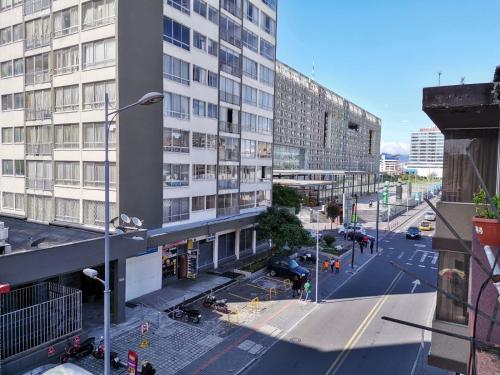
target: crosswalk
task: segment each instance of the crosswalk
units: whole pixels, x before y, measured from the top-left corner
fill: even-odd
[[[403,251],[388,251],[385,257],[390,258],[396,258],[400,263],[404,263],[408,266],[416,266],[420,268],[429,268],[434,270],[438,269],[437,265],[438,259],[438,253],[434,251],[430,251],[417,248],[411,254],[407,252]]]

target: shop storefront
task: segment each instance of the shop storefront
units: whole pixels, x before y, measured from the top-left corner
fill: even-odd
[[[184,240],[162,246],[162,284],[164,285],[170,281],[178,279],[189,278],[193,279],[197,277],[200,268],[213,263],[213,246],[207,246],[206,241]],[[210,259],[206,256],[209,255]]]

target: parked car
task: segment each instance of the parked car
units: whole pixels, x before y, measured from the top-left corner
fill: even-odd
[[[420,239],[421,237],[421,233],[418,227],[412,226],[414,227],[409,227],[406,232],[406,239]]]
[[[314,263],[316,260],[316,256],[315,252],[311,251],[302,251],[297,254],[297,259],[298,259],[303,262],[310,262]]]
[[[316,240],[317,234],[315,229],[309,229],[308,231],[311,237],[315,240]],[[321,240],[323,236],[323,235],[320,230],[318,237],[319,235],[319,240]]]
[[[426,212],[424,216],[424,220],[429,221],[434,221],[436,220],[436,216],[434,212],[433,211],[430,211]]]
[[[354,224],[348,224],[350,225],[343,224],[345,225],[338,229],[338,233],[342,235],[346,232],[349,234],[349,233],[354,232],[354,230],[358,233],[366,234],[366,232],[362,225],[362,224],[357,223],[359,224],[356,224],[356,228],[354,228]]]
[[[296,260],[283,256],[274,256],[269,259],[267,267],[270,272],[270,276],[279,276],[293,280],[297,280],[301,278],[309,278],[310,271],[306,268],[299,265]]]
[[[433,230],[433,228],[430,222],[426,221],[422,221],[419,226],[419,229],[422,231],[429,231]]]

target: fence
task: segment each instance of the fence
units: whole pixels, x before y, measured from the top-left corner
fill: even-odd
[[[79,332],[82,327],[82,320],[81,291],[76,289],[52,283],[43,283],[15,290],[0,296],[0,363],[24,352],[69,336]]]

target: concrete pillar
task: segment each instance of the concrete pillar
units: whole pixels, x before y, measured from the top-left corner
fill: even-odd
[[[218,267],[218,252],[219,236],[216,232],[215,236],[213,248],[213,259],[214,269],[217,269]]]
[[[256,232],[255,228],[252,232],[252,253],[255,254],[256,254]]]
[[[235,233],[235,255],[237,260],[241,259],[240,258],[240,234],[241,230],[242,229],[238,228]]]
[[[112,322],[115,324],[121,323],[125,321],[125,310],[126,288],[126,284],[125,280],[126,274],[126,259],[120,258],[117,260],[112,262],[111,266],[114,271],[113,285],[112,296],[113,299],[112,304],[113,308],[112,315]]]

